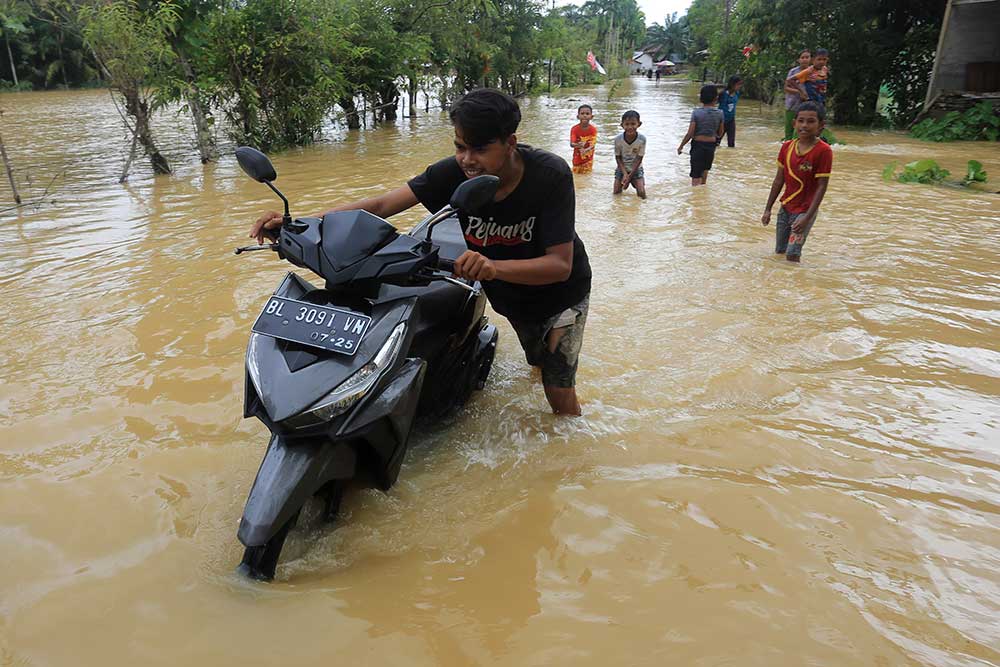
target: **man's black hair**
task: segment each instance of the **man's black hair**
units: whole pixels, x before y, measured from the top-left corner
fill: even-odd
[[[633,110],[628,110],[623,113],[621,120],[622,125],[627,119],[633,119],[641,122],[640,115],[637,111]]]
[[[829,51],[824,48],[817,48],[810,53],[814,58],[820,56],[829,56]]]
[[[813,51],[811,48],[805,47],[807,48],[800,48],[797,53],[799,57],[800,56],[804,53],[809,53],[811,57]]]
[[[460,130],[465,142],[472,147],[483,147],[495,141],[503,141],[516,132],[521,118],[521,112],[515,100],[506,93],[495,89],[481,88],[467,93],[454,104],[450,111],[450,118],[453,125]]]
[[[578,112],[584,108],[585,108],[589,109],[593,114],[593,107],[590,105],[585,103],[585,104],[580,105],[578,108]]]
[[[800,103],[796,111],[796,118],[799,112],[806,111],[812,111],[816,112],[818,120],[822,122],[825,120],[825,111],[824,106],[813,101],[807,101]]]
[[[728,91],[732,91],[735,85],[743,81],[742,77],[738,75],[733,75],[728,79],[727,88]]]
[[[703,86],[700,91],[699,97],[702,104],[708,104],[713,102],[718,99],[719,93],[717,86],[709,84]]]

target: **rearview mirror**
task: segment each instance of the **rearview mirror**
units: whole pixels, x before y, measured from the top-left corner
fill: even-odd
[[[499,178],[492,175],[481,175],[463,182],[456,188],[451,197],[450,204],[453,208],[469,213],[476,211],[493,200],[499,185]]]
[[[245,173],[257,182],[266,183],[276,180],[276,172],[268,157],[256,149],[244,146],[237,148],[236,155],[239,165]]]

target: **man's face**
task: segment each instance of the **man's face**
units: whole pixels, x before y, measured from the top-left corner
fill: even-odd
[[[623,121],[621,125],[625,132],[626,136],[634,136],[637,132],[638,129],[641,123],[638,119],[630,118]]]
[[[593,115],[593,111],[587,107],[583,107],[578,110],[578,120],[584,125],[588,125]]]
[[[809,66],[812,59],[811,56],[811,52],[806,51],[801,53],[798,59],[798,63],[803,69]]]
[[[810,110],[806,110],[797,112],[795,124],[797,132],[800,139],[812,139],[818,136],[822,132],[823,122],[819,120],[817,112]]]
[[[454,129],[454,140],[456,160],[468,179],[485,174],[500,176],[516,146],[516,138],[513,134],[505,140],[497,139],[484,146],[472,146],[464,138],[461,130],[457,125]]]
[[[813,64],[817,70],[826,67],[828,63],[829,57],[828,55],[820,55],[813,58]]]

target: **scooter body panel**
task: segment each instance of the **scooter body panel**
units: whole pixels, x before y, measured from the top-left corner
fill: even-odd
[[[281,528],[325,482],[337,479],[347,480],[355,476],[357,459],[356,451],[348,442],[292,441],[274,433],[271,439],[245,506],[238,533],[239,540],[246,546],[258,546],[263,544]]]
[[[471,291],[443,281],[408,286],[404,279],[437,264],[439,247],[417,238],[399,234],[385,222],[362,212],[349,212],[296,220],[282,228],[278,245],[280,254],[291,263],[308,268],[325,278],[324,288],[318,288],[293,273],[287,274],[274,294],[285,298],[348,309],[373,318],[354,355],[341,354],[252,333],[246,359],[247,373],[244,415],[260,419],[273,434],[248,498],[237,536],[246,547],[260,547],[279,532],[309,498],[334,481],[352,479],[364,468],[380,488],[387,491],[397,479],[415,417],[431,401],[437,414],[463,404],[473,389],[480,386],[496,345],[496,329],[485,322],[485,298],[478,286]],[[312,413],[335,389],[374,360],[400,322],[407,325],[395,361],[382,370],[372,389],[343,412],[326,421]],[[461,252],[463,241],[457,219],[435,226],[433,241],[440,237],[442,255],[454,260]]]

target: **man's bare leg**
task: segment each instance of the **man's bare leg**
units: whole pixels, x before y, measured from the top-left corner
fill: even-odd
[[[581,407],[577,398],[576,392],[574,387],[567,388],[544,385],[544,389],[546,397],[554,414],[578,416],[582,414]]]
[[[546,397],[554,414],[574,415],[578,416],[582,414],[580,405],[574,387],[559,387],[547,385],[543,385]],[[550,330],[547,340],[547,346],[550,353],[556,350],[560,341],[566,333],[568,326]]]
[[[644,178],[637,179],[633,184],[636,190],[638,197],[642,199],[646,199],[646,195]]]

